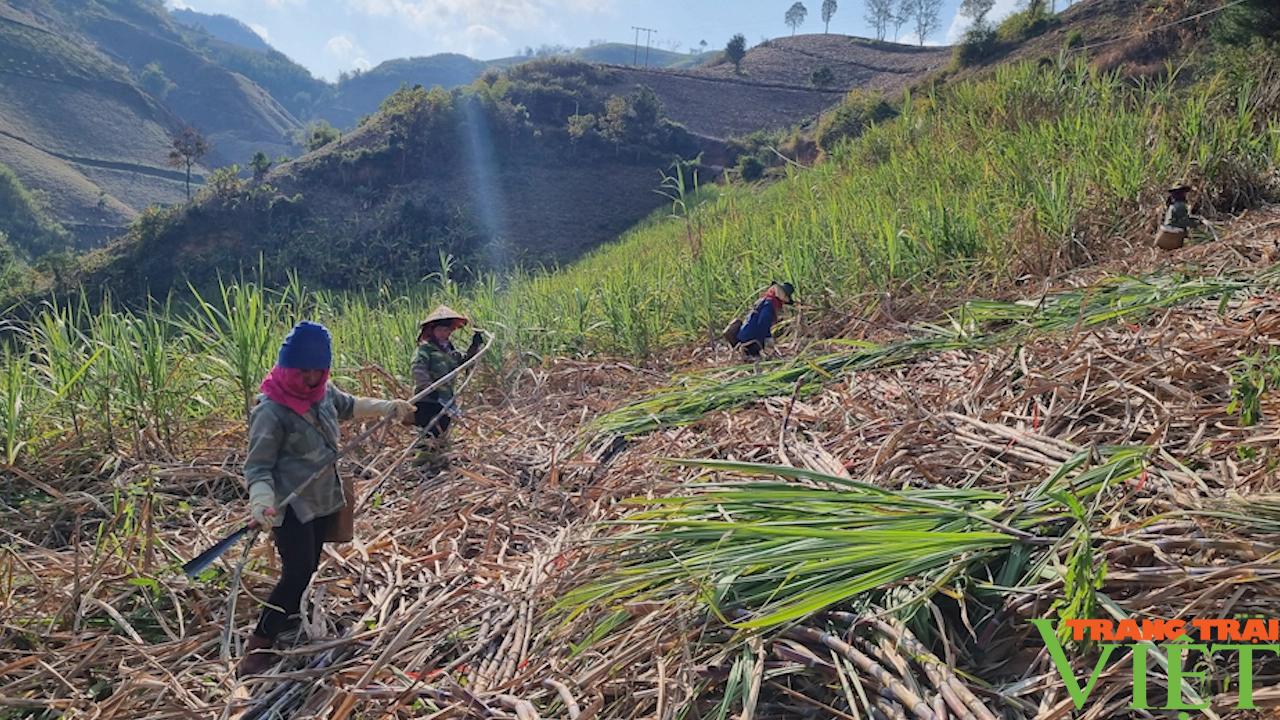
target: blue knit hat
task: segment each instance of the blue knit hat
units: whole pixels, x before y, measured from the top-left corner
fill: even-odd
[[[308,321],[302,321],[296,325],[286,337],[279,351],[277,365],[282,368],[305,369],[327,369],[331,367],[332,360],[331,339],[329,331],[321,324]]]

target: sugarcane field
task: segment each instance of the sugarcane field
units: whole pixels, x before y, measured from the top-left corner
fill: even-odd
[[[269,0],[0,0],[0,720],[560,719],[565,720],[961,720],[1256,719],[1280,716],[1280,4],[1267,0],[720,0],[677,5],[619,0]]]

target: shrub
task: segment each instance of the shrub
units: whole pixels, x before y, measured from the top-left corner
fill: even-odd
[[[829,152],[842,140],[859,136],[869,126],[895,117],[897,113],[879,94],[855,89],[849,93],[839,106],[823,115],[819,122],[816,134],[817,145],[825,152]]]
[[[165,74],[162,69],[157,63],[153,62],[145,66],[139,76],[139,84],[153,97],[163,100],[176,86]]]
[[[1081,30],[1077,28],[1071,30],[1067,35],[1064,43],[1064,47],[1069,50],[1084,47],[1085,43],[1083,34]]]
[[[240,168],[237,163],[214,170],[208,177],[205,186],[212,196],[220,202],[226,204],[235,198],[243,188],[243,183],[239,176]]]
[[[69,234],[49,213],[42,194],[27,189],[14,172],[4,164],[0,164],[0,234],[7,235],[8,241],[21,257],[33,258],[49,252],[65,249],[69,243]]]
[[[596,118],[594,114],[589,113],[584,115],[578,114],[573,115],[568,118],[567,126],[567,130],[571,140],[576,141],[580,140],[596,130]]]
[[[830,67],[823,66],[813,71],[810,78],[811,82],[815,87],[824,88],[834,84],[836,79],[834,74]]]
[[[1043,7],[1043,3],[1032,3],[1027,9],[1011,14],[999,24],[996,33],[998,40],[1005,43],[1017,43],[1040,35],[1060,22],[1056,16],[1050,13]]]
[[[999,49],[1000,45],[995,30],[986,25],[978,25],[967,31],[962,40],[953,50],[953,64],[957,69],[971,66],[993,57]]]
[[[757,130],[745,136],[731,140],[732,147],[741,154],[755,154],[764,149],[779,146],[785,138],[785,132],[778,130]]]
[[[309,124],[301,130],[295,139],[296,143],[307,152],[315,151],[341,138],[341,132],[324,120],[319,120]]]
[[[1280,33],[1280,4],[1272,0],[1246,0],[1241,4],[1226,8],[1215,21],[1212,30],[1212,36],[1215,43],[1235,45],[1249,45],[1254,38],[1273,39]]]
[[[272,165],[270,158],[263,151],[257,151],[252,156],[250,162],[250,167],[253,172],[253,178],[256,183],[260,183],[269,171]]]
[[[758,180],[763,177],[766,168],[764,163],[754,154],[747,154],[739,157],[736,167],[737,171],[742,179],[749,182]]]
[[[735,67],[735,71],[740,72],[741,68],[741,63],[746,53],[746,43],[745,36],[739,33],[734,35],[728,42],[724,53],[728,60],[733,63]]]

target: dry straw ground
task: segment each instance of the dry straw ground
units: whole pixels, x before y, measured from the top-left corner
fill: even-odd
[[[614,718],[717,716],[717,702],[735,692],[749,702],[725,707],[737,717],[1096,718],[1129,716],[1127,667],[1105,674],[1088,710],[1077,714],[1027,619],[1045,617],[1061,590],[1072,543],[1055,544],[1043,580],[1006,591],[995,605],[956,603],[975,588],[943,582],[926,607],[936,634],[920,639],[891,615],[837,606],[773,633],[741,637],[698,603],[679,599],[588,608],[569,622],[551,608],[570,591],[609,576],[620,560],[607,521],[631,510],[621,499],[687,492],[692,481],[733,481],[732,474],[662,464],[659,457],[708,458],[790,465],[893,489],[970,486],[1012,495],[1041,482],[1075,457],[1096,465],[1109,445],[1139,448],[1137,464],[1099,495],[1091,528],[1093,555],[1108,566],[1100,591],[1120,614],[1167,617],[1273,614],[1280,591],[1280,517],[1273,502],[1280,407],[1263,391],[1256,425],[1227,410],[1243,357],[1268,354],[1280,338],[1280,289],[1260,283],[1231,297],[1202,300],[1116,323],[1033,337],[1015,346],[943,352],[905,365],[840,377],[803,399],[780,396],[624,442],[603,438],[578,451],[581,430],[594,418],[670,381],[669,372],[614,362],[561,361],[527,372],[511,390],[475,397],[458,428],[455,469],[430,479],[407,468],[407,431],[391,430],[345,468],[361,478],[356,541],[328,548],[309,599],[310,613],[273,675],[237,683],[231,665],[278,568],[269,542],[252,545],[239,592],[228,592],[238,547],[214,577],[191,583],[172,568],[233,527],[242,512],[238,474],[243,428],[213,428],[201,457],[166,462],[123,456],[105,459],[97,474],[58,479],[17,471],[11,482],[29,484],[54,499],[21,516],[4,507],[0,569],[0,717],[153,718],[609,717]],[[1199,273],[1262,276],[1280,239],[1280,213],[1264,210],[1237,221],[1218,244],[1186,249],[1178,258],[1136,258],[1128,271],[1184,265]],[[1280,668],[1264,662],[1255,681],[1260,701],[1280,702]],[[695,349],[669,365],[689,370],[725,360]],[[1234,687],[1212,697],[1221,717],[1234,713]],[[881,325],[873,333],[885,340],[901,329]],[[233,647],[222,645],[229,621]]]

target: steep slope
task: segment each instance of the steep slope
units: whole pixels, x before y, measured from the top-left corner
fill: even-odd
[[[896,94],[950,62],[950,49],[879,43],[842,35],[803,35],[772,40],[748,51],[738,72],[730,63],[679,71],[622,67],[615,68],[623,82],[650,86],[669,109],[672,118],[700,134],[720,138],[743,135],[762,129],[783,129],[811,118],[835,104],[851,89],[864,89]],[[812,74],[821,67],[830,69],[833,81],[820,87],[813,84]]]
[[[635,45],[620,43],[602,43],[576,50],[573,54],[576,58],[590,62],[615,65],[639,65],[657,68],[678,69],[697,67],[716,56],[716,52],[706,52],[690,54],[674,52],[657,48],[646,49]]]
[[[315,77],[308,70],[266,43],[248,28],[243,28],[253,39],[241,38],[241,30],[222,28],[220,23],[208,22],[197,26],[189,25],[180,29],[187,43],[219,66],[248,78],[266,90],[293,115],[300,119],[310,118],[315,111],[315,105],[333,93],[331,85]],[[173,11],[175,19],[180,19],[179,11]],[[222,18],[225,16],[202,16],[206,18]],[[232,18],[225,18],[233,23],[240,23]]]
[[[172,8],[169,13],[175,20],[185,26],[201,30],[219,41],[262,53],[266,53],[274,49],[268,43],[248,26],[239,20],[226,15],[201,13],[187,8]]]
[[[201,129],[213,142],[213,151],[204,163],[209,166],[244,160],[256,148],[277,154],[288,149],[287,136],[298,123],[262,89],[240,75],[220,68],[186,45],[160,8],[142,0],[75,2],[71,0],[14,0],[0,3],[0,139],[0,160],[13,169],[25,185],[46,195],[57,220],[74,232],[82,245],[94,245],[125,227],[137,212],[150,204],[175,202],[185,197],[182,174],[166,165],[171,135],[189,123]],[[139,87],[141,72],[154,62],[175,86],[157,98]]]
[[[354,127],[359,119],[374,112],[383,99],[402,86],[421,85],[428,88],[438,85],[448,89],[472,83],[487,70],[509,68],[538,58],[519,56],[487,61],[476,60],[459,54],[444,53],[429,56],[398,59],[383,62],[368,71],[360,72],[345,77],[325,94],[315,94],[317,101],[309,114],[342,128]],[[615,43],[604,43],[574,50],[563,57],[601,64],[627,65],[633,61],[634,46]],[[711,53],[689,55],[654,49],[650,50],[649,63],[652,68],[674,68],[695,67],[711,57]],[[271,88],[256,75],[249,75],[266,87]],[[643,62],[644,52],[641,48],[639,56]]]
[[[1201,77],[1142,84],[1077,63],[1007,67],[981,82],[949,84],[757,196],[740,186],[714,205],[657,224],[567,272],[460,289],[446,277],[389,292],[334,295],[249,279],[192,304],[77,314],[41,307],[25,352],[0,356],[0,406],[5,412],[0,519],[9,539],[0,674],[10,707],[88,716],[207,716],[240,702],[245,716],[414,717],[438,714],[627,720],[679,717],[980,719],[1147,718],[1195,708],[1228,720],[1274,717],[1280,694],[1264,685],[1249,699],[1241,679],[1280,674],[1276,653],[1158,643],[1158,655],[1068,645],[1065,663],[1033,623],[1086,618],[1271,618],[1280,592],[1277,555],[1280,334],[1280,208],[1264,206],[1226,217],[1224,198],[1280,199],[1276,95]],[[285,634],[269,678],[235,678],[220,638],[246,636],[275,575],[272,545],[253,533],[195,580],[172,570],[245,522],[245,408],[295,318],[315,317],[333,329],[336,385],[363,394],[404,397],[406,352],[421,314],[441,300],[467,313],[496,340],[460,401],[449,467],[435,474],[410,466],[415,432],[392,424],[352,423],[341,464],[359,499],[354,542],[328,546],[299,630]],[[525,146],[533,134],[498,122],[517,94],[404,93],[334,150],[307,156],[269,179],[355,184],[375,212],[394,180],[424,179],[487,118],[491,150]],[[753,299],[760,282],[785,271],[802,295],[777,327],[779,358],[741,365],[703,333]],[[1167,178],[1194,167],[1202,212],[1219,226],[1170,254],[1147,247]],[[294,200],[285,197],[276,216],[225,214],[255,198],[235,191],[188,222],[219,227],[200,241],[249,244],[248,227],[286,220]],[[540,115],[590,72],[543,70]],[[329,252],[314,225],[299,229],[304,252]],[[1255,58],[1260,77],[1275,78],[1280,54]],[[139,257],[197,250],[160,240]]]
[[[0,157],[28,188],[44,193],[56,218],[86,243],[99,241],[127,224],[137,210],[149,204],[178,201],[183,195],[182,177],[165,165],[170,134],[182,126],[178,117],[136,87],[123,69],[86,43],[79,44],[47,28],[37,16],[0,3],[0,121]],[[59,110],[76,107],[76,113]]]
[[[1064,330],[922,356],[907,364],[833,372],[799,400],[791,382],[749,407],[714,413],[692,425],[605,444],[598,453],[573,451],[592,418],[694,377],[689,397],[712,396],[724,381],[752,382],[756,368],[725,366],[725,354],[689,346],[653,362],[552,358],[507,383],[482,373],[459,399],[467,415],[454,426],[451,468],[435,476],[409,466],[414,431],[389,424],[341,462],[360,499],[354,543],[330,545],[306,609],[316,623],[281,639],[286,652],[268,680],[235,679],[219,652],[224,627],[245,635],[273,581],[274,548],[261,537],[237,545],[195,582],[171,570],[244,523],[245,493],[238,471],[246,438],[231,349],[200,333],[164,351],[183,353],[172,378],[179,388],[208,388],[214,374],[222,393],[169,394],[154,406],[183,419],[170,439],[157,418],[137,444],[108,446],[109,420],[91,411],[94,394],[41,415],[38,428],[74,450],[24,457],[23,473],[0,489],[0,515],[13,538],[1,680],[18,688],[9,702],[85,715],[109,706],[123,716],[181,715],[242,701],[253,716],[418,717],[449,705],[477,708],[474,718],[517,706],[525,717],[708,717],[722,708],[759,718],[867,717],[849,686],[900,690],[863,695],[887,717],[1070,717],[1073,701],[1030,621],[1060,616],[1068,566],[1118,614],[1178,618],[1189,605],[1218,617],[1271,615],[1280,592],[1268,559],[1275,551],[1275,446],[1280,410],[1273,393],[1257,398],[1258,421],[1247,422],[1229,408],[1235,382],[1280,330],[1275,267],[1258,256],[1277,241],[1275,211],[1231,232],[1242,256],[1217,253],[1208,276],[1180,282],[1221,287],[1175,302],[1178,280],[1116,308],[1114,290],[1129,278],[1029,294],[1026,305],[991,303],[1023,320],[1062,319]],[[405,337],[427,298],[363,307],[323,306],[321,318],[335,330],[343,389],[395,396]],[[1118,664],[1100,675],[1085,709],[1098,718],[1146,717],[1128,710],[1133,678]],[[1234,654],[1204,667],[1206,699],[1228,720],[1270,716],[1239,712]],[[284,333],[298,306],[252,286],[234,295],[256,309],[251,330],[273,340]],[[787,629],[750,636],[724,624],[804,594],[811,610]],[[131,487],[150,527],[110,503]],[[83,630],[27,633],[22,628],[70,625],[65,608],[80,606]],[[1278,672],[1275,653],[1258,651],[1254,668],[1266,678]],[[1096,509],[1077,524],[1064,504],[1079,496]],[[1085,318],[1051,301],[1093,297]],[[916,695],[949,712],[905,714]],[[1273,714],[1277,695],[1261,687],[1253,698]],[[66,472],[71,453],[99,472]],[[746,693],[754,665],[765,678],[758,693]],[[1168,679],[1153,671],[1148,682],[1163,695]],[[134,668],[155,663],[169,672],[142,675]],[[1090,656],[1073,666],[1086,677],[1096,660]],[[492,323],[484,327],[504,337],[516,328]],[[934,610],[909,616],[918,597]],[[269,368],[273,346],[252,361]],[[113,327],[142,322],[117,313]],[[785,341],[788,354],[813,346]],[[228,580],[242,566],[244,585]]]
[[[116,298],[134,300],[193,282],[200,286],[265,258],[272,280],[283,280],[290,269],[312,284],[334,288],[368,287],[390,281],[415,281],[442,269],[444,256],[475,278],[482,271],[566,261],[614,237],[671,201],[656,192],[673,158],[697,155],[698,145],[684,130],[665,121],[651,94],[636,93],[623,103],[605,103],[618,89],[612,74],[583,63],[547,61],[523,65],[465,91],[406,89],[396,92],[370,120],[338,141],[272,171],[262,184],[230,182],[206,189],[193,207],[172,209],[91,258],[86,285],[110,285]],[[601,123],[572,138],[565,127],[574,111],[601,116]]]
[[[813,88],[812,73],[822,67],[831,69],[833,79],[827,86],[832,89],[864,88],[893,93],[905,88],[925,74],[945,67],[951,59],[951,48],[943,46],[920,46],[876,41],[858,37],[835,34],[806,34],[773,39],[749,49],[738,72],[730,62],[697,69],[694,75]]]
[[[289,148],[289,135],[299,124],[271,95],[245,77],[219,66],[188,45],[162,12],[150,13],[130,7],[128,13],[119,10],[98,12],[79,10],[75,18],[81,32],[113,58],[122,62],[135,74],[141,73],[146,66],[155,63],[176,86],[162,99],[166,106],[189,123],[199,128],[213,143],[216,163],[245,162],[255,150],[263,150],[272,155],[284,154]]]
[[[449,89],[468,84],[480,77],[487,67],[486,63],[458,54],[439,54],[431,56],[397,59],[384,62],[367,71],[345,77],[324,96],[313,108],[312,115],[323,119],[340,128],[353,128],[361,118],[375,112],[383,100],[403,86],[421,85],[427,88],[439,86]]]

